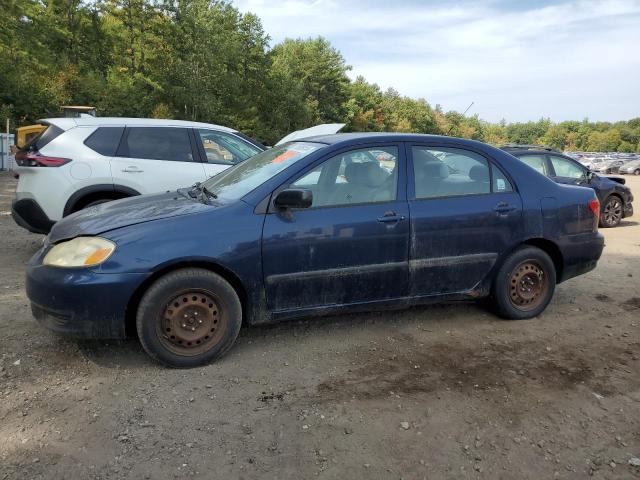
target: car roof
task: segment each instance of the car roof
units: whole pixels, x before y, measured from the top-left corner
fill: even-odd
[[[552,153],[558,155],[568,157],[564,153],[557,150],[552,149],[548,148],[539,148],[524,146],[520,147],[516,146],[504,146],[499,148],[512,155],[516,156],[525,154],[530,155],[544,155]]]
[[[354,132],[352,133],[340,133],[328,135],[313,136],[294,140],[297,141],[309,141],[331,145],[344,144],[345,146],[369,141],[376,142],[427,142],[451,143],[456,145],[465,144],[470,146],[475,145],[486,145],[481,142],[457,137],[452,137],[436,135],[405,133],[381,132]]]
[[[163,119],[133,118],[117,117],[94,117],[90,115],[80,115],[82,116],[69,118],[65,117],[40,119],[40,123],[51,124],[65,130],[78,126],[138,126],[161,127],[177,126],[181,127],[204,128],[213,129],[226,132],[236,132],[237,130],[227,127],[213,124],[181,120]]]

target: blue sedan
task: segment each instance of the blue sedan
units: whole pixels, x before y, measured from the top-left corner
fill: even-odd
[[[58,222],[28,265],[26,286],[35,318],[52,330],[92,338],[118,338],[136,334],[151,357],[173,367],[190,367],[213,361],[232,347],[242,324],[254,324],[347,311],[399,307],[445,300],[472,300],[488,297],[497,315],[507,319],[527,319],[541,314],[552,298],[556,284],[594,268],[603,250],[603,238],[598,232],[599,203],[592,189],[558,184],[503,151],[475,141],[426,135],[357,133],[312,137],[269,149],[193,187],[158,195],[135,197],[87,208]]]

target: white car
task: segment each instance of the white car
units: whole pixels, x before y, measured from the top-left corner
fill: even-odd
[[[16,154],[17,172],[19,180],[12,206],[12,216],[19,225],[35,233],[48,233],[54,223],[69,214],[96,204],[135,195],[173,190],[200,182],[265,149],[262,144],[233,129],[211,124],[174,120],[94,117],[87,115],[76,118],[56,118],[40,120],[48,128],[24,150]],[[332,134],[344,125],[326,125]]]

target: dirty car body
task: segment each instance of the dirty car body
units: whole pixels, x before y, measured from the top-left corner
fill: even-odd
[[[212,196],[183,190],[116,201],[73,214],[56,224],[27,268],[27,290],[35,317],[51,329],[87,337],[124,338],[146,290],[170,271],[192,266],[215,272],[233,287],[242,303],[242,323],[254,324],[310,315],[405,306],[443,300],[476,299],[490,295],[492,282],[506,257],[525,244],[546,251],[555,264],[556,283],[594,269],[603,249],[603,238],[597,231],[597,218],[588,205],[596,200],[592,189],[557,184],[506,153],[480,142],[436,136],[399,134],[342,134],[308,138],[271,149],[268,172],[253,180],[250,160],[206,182]],[[67,268],[42,264],[53,247],[81,237],[99,237],[115,244],[115,251],[103,262],[96,266]],[[284,190],[309,201],[298,208],[279,208],[278,199]],[[375,197],[366,192],[373,182],[377,185]],[[228,180],[236,174],[242,189]]]

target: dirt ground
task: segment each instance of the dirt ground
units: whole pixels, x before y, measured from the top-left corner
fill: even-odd
[[[166,369],[150,362],[135,339],[127,342],[79,342],[55,336],[33,321],[24,290],[24,266],[43,239],[16,226],[8,213],[16,182],[5,171],[0,178],[0,479],[54,478],[91,479],[114,478],[291,479],[316,478],[346,479],[499,478],[640,478],[640,468],[629,463],[640,454],[640,215],[624,221],[621,227],[604,231],[607,247],[596,271],[559,285],[551,305],[542,316],[531,321],[509,322],[498,319],[474,304],[456,304],[382,313],[341,316],[244,329],[231,353],[213,365],[186,371]],[[640,198],[640,176],[626,179]]]

